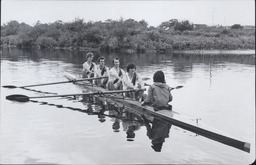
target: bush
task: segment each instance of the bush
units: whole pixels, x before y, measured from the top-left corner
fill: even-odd
[[[231,26],[231,29],[242,29],[244,27],[239,24],[235,24]]]
[[[227,35],[231,32],[230,31],[226,29],[225,29],[220,33]]]
[[[122,49],[137,50],[139,53],[148,49],[151,50],[157,49],[163,52],[168,49],[179,50],[206,49],[240,49],[238,48],[248,49],[255,48],[255,29],[251,28],[242,28],[242,26],[238,24],[233,25],[230,29],[220,26],[201,26],[194,29],[193,24],[188,21],[179,22],[178,20],[174,19],[164,22],[158,27],[147,27],[147,23],[143,21],[139,22],[132,19],[125,20],[121,19],[117,21],[112,20],[108,20],[105,22],[92,22],[84,23],[82,19],[77,19],[71,23],[65,23],[59,22],[52,24],[41,24],[39,21],[33,28],[23,23],[20,24],[14,21],[2,26],[1,33],[1,44],[23,47],[32,47],[37,46],[43,48],[51,48],[56,46],[63,47],[71,47],[75,48],[79,47],[98,48],[98,47],[103,48],[100,50],[118,50]]]
[[[177,30],[181,31],[182,32],[186,30],[193,30],[194,29],[193,24],[189,23],[189,21],[185,20],[187,21],[178,22],[175,24],[174,29]]]
[[[23,41],[19,43],[18,42],[17,47],[22,48],[30,48],[34,46],[34,44],[33,40],[21,40]]]
[[[22,40],[18,37],[20,36],[14,35],[9,35],[11,36],[1,37],[1,39],[3,44],[16,46],[18,44],[22,42]]]
[[[57,45],[57,43],[53,38],[47,37],[39,37],[36,41],[36,45],[40,47],[41,48],[51,48]]]

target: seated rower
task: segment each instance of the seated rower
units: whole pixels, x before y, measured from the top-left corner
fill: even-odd
[[[119,58],[114,58],[113,63],[114,63],[114,67],[112,67],[109,71],[109,80],[107,85],[107,89],[110,90],[123,90],[123,78],[125,78],[125,74],[124,70],[119,67],[120,63]]]
[[[150,86],[148,90],[148,94],[146,98],[142,103],[141,105],[152,105],[156,111],[157,110],[166,109],[170,109],[171,111],[171,105],[167,104],[173,99],[171,92],[171,87],[168,86],[165,81],[165,76],[163,72],[162,71],[158,71],[154,73],[153,80],[154,81],[153,85]]]
[[[97,77],[106,77],[108,78],[104,78],[95,80],[95,84],[104,88],[106,88],[106,85],[108,81],[109,77],[109,69],[106,65],[105,67],[105,58],[103,57],[101,57],[98,59],[99,65],[96,66],[95,75]]]
[[[133,64],[128,64],[127,67],[127,71],[126,75],[127,79],[126,77],[127,82],[124,83],[125,87],[128,89],[142,89],[144,86],[143,82],[139,75],[136,72],[136,66]],[[127,93],[128,97],[132,98],[133,100],[137,100],[141,99],[144,92],[145,91],[135,91],[137,92],[133,92]]]
[[[93,61],[92,63],[92,61],[94,57],[93,53],[92,52],[88,52],[90,53],[86,53],[88,54],[86,55],[87,61],[83,63],[83,65],[82,78],[91,78],[95,76],[94,73],[96,65]]]

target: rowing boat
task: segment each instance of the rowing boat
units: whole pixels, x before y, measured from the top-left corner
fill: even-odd
[[[133,112],[137,112],[141,114],[151,115],[152,116],[171,123],[171,124],[192,132],[205,137],[219,142],[227,145],[241,150],[249,153],[250,151],[250,143],[245,142],[228,136],[221,132],[208,126],[197,119],[192,119],[174,111],[166,110],[155,111],[152,107],[148,106],[141,106],[141,102],[135,101],[129,98],[120,97],[115,97],[108,95],[103,95],[101,96],[96,96],[103,101],[111,102],[115,102],[120,104],[124,106],[129,110]],[[105,89],[97,86],[92,85],[88,82],[77,82],[73,80],[76,80],[76,76],[70,73],[65,72],[65,77],[70,80],[74,81],[74,84],[79,85],[85,88],[89,89],[94,92],[97,91],[102,93],[107,91],[109,91]]]

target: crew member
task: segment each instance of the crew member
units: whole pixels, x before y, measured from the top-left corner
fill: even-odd
[[[146,98],[142,103],[142,107],[144,105],[148,105],[148,104],[153,106],[155,110],[167,109],[171,109],[171,105],[167,104],[173,99],[171,92],[171,87],[170,87],[166,84],[165,77],[164,73],[162,71],[158,71],[154,73],[153,78],[154,83],[150,86],[148,90],[148,94]]]
[[[114,64],[114,65],[109,71],[109,80],[107,86],[108,90],[123,90],[124,83],[125,79],[125,74],[124,70],[119,67],[120,63],[119,58],[114,58],[113,62]]]
[[[93,62],[92,61],[94,57],[93,53],[91,52],[89,52],[89,54],[88,52],[86,56],[87,60],[87,61],[83,63],[82,77],[85,78],[91,78],[95,76],[94,72],[96,67],[96,64]]]
[[[98,60],[99,64],[96,67],[95,73],[96,77],[107,77],[105,78],[95,80],[95,84],[100,86],[104,88],[106,88],[106,85],[108,81],[109,77],[109,69],[106,65],[105,67],[105,59],[104,57],[100,57]]]

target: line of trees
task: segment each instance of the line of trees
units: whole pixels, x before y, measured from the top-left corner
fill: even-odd
[[[70,22],[55,21],[54,23],[44,24],[40,23],[39,21],[33,26],[15,21],[11,21],[1,26],[1,45],[8,45],[23,48],[68,48],[72,49],[95,48],[105,51],[110,51],[127,50],[131,51],[144,52],[147,50],[153,50],[163,52],[169,50],[173,50],[220,49],[255,49],[255,29],[245,29],[242,25],[236,24],[228,28],[221,26],[198,26],[186,20],[184,21],[178,21],[176,18],[162,23],[157,27],[148,26],[147,22],[143,20],[137,21],[130,19],[125,20],[121,18],[118,20],[110,20],[95,22],[86,22],[82,19],[76,18],[74,21]]]

